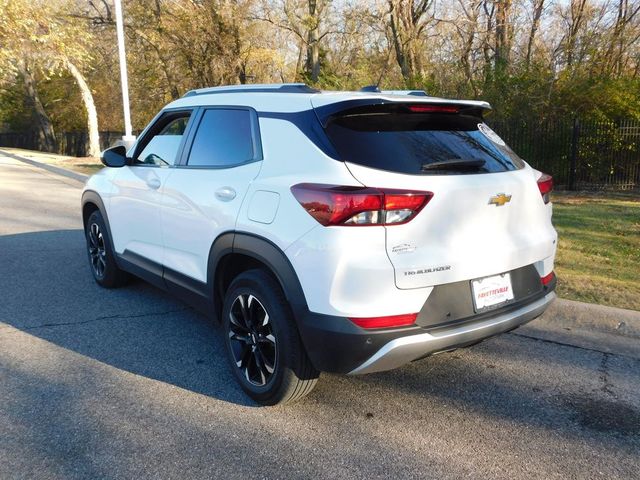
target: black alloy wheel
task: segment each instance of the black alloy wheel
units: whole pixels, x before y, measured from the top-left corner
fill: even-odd
[[[88,257],[92,274],[96,282],[101,286],[105,288],[117,288],[127,283],[129,275],[118,267],[108,229],[103,218],[102,214],[99,210],[95,210],[88,217],[85,224],[85,233]]]
[[[242,371],[247,381],[256,386],[265,386],[273,376],[278,359],[277,343],[273,331],[269,314],[263,305],[253,294],[240,294],[234,300],[229,313],[230,322],[228,335],[232,353],[237,367]]]
[[[106,267],[106,252],[103,234],[98,224],[94,222],[89,226],[88,237],[88,247],[90,260],[94,275],[98,278],[104,278]]]
[[[243,390],[255,401],[264,405],[280,404],[300,399],[309,393],[316,384],[319,373],[312,364],[303,345],[291,308],[285,297],[280,284],[270,272],[262,269],[253,269],[241,273],[235,277],[227,289],[222,312],[222,318],[227,354],[233,374]]]

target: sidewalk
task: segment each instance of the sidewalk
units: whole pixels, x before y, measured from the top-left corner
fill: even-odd
[[[100,170],[103,166],[99,159],[91,157],[73,157],[23,149],[6,147],[0,147],[0,151],[7,156],[44,169],[67,176],[64,172],[70,172],[80,175],[76,177],[71,176],[84,182],[88,176]]]

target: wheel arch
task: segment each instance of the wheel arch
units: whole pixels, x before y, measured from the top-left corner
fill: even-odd
[[[211,247],[208,269],[208,284],[213,287],[216,312],[221,312],[222,304],[226,288],[237,274],[252,268],[264,268],[276,279],[293,311],[294,316],[298,325],[307,310],[307,305],[303,290],[297,275],[286,255],[279,247],[266,238],[244,232],[228,232],[219,236]]]
[[[91,214],[95,211],[100,211],[106,227],[111,249],[115,254],[115,248],[113,243],[113,239],[108,216],[104,203],[98,193],[92,190],[87,190],[83,192],[81,200],[81,205],[83,224],[83,228],[86,229],[86,224]],[[117,253],[115,256],[116,263],[121,269],[121,267]]]

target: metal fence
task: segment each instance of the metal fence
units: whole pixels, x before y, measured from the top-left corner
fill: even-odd
[[[488,123],[518,154],[534,167],[554,176],[554,181],[558,188],[573,190],[591,190],[604,189],[625,190],[640,189],[640,121],[631,120],[594,122],[571,119],[560,121],[519,120],[489,119]],[[69,132],[57,135],[57,153],[73,156],[87,156],[87,132]],[[34,149],[38,149],[38,139],[35,134],[23,133],[0,133],[0,146]],[[122,138],[122,132],[104,131],[99,133],[102,150],[109,147]]]
[[[612,121],[581,121],[577,119],[563,121],[513,121],[503,120],[489,121],[492,127],[511,147],[519,155],[535,168],[553,175],[555,184],[560,188],[571,190],[595,190],[600,189],[627,190],[640,189],[640,122],[632,120]]]

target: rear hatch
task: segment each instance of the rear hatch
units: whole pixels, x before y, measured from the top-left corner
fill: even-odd
[[[317,107],[316,111],[328,137],[354,177],[365,186],[372,187],[433,192],[433,196],[420,212],[407,223],[385,226],[387,255],[394,266],[396,286],[402,289],[420,288],[495,275],[533,264],[553,255],[555,250],[556,234],[551,224],[551,205],[545,205],[536,181],[539,174],[518,157],[483,121],[482,114],[488,105],[477,102],[418,102],[414,99],[399,102],[384,99],[373,101],[358,100]]]

